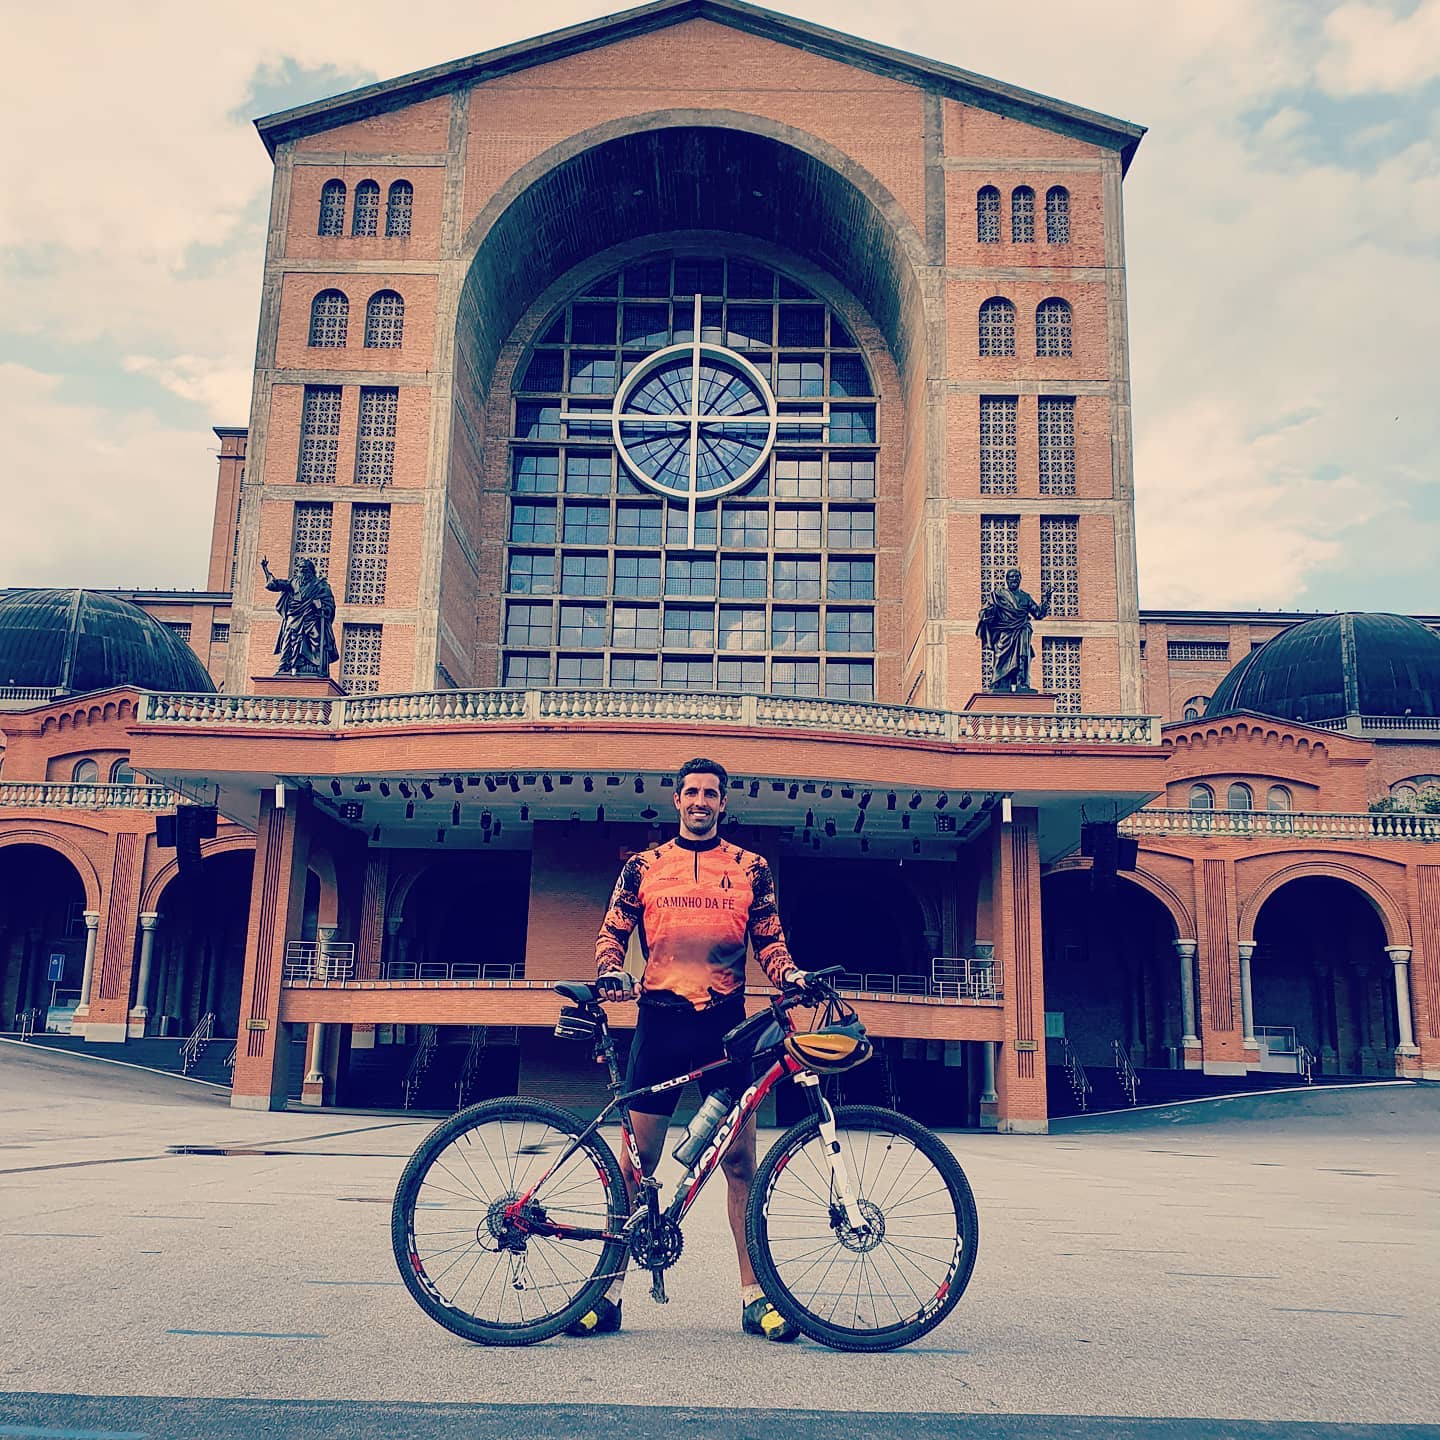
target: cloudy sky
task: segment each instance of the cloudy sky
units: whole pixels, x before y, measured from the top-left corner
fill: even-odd
[[[1440,0],[1084,0],[1031,0],[1019,7],[964,0],[792,0],[793,13],[1150,126],[1126,184],[1142,605],[1440,610],[1434,575],[1440,544],[1440,107]],[[4,469],[0,584],[202,585],[215,474],[213,424],[246,424],[270,169],[253,117],[607,13],[605,0],[434,0],[398,11],[392,0],[128,4],[57,0],[10,14],[0,120],[10,137],[0,231],[0,423]]]

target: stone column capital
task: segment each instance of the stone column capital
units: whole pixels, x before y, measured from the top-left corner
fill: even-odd
[[[328,944],[334,941],[339,929],[338,925],[317,925],[316,934],[318,943]]]
[[[1409,945],[1388,945],[1383,947],[1395,965],[1408,964],[1412,957],[1413,947]]]
[[[1256,948],[1256,942],[1252,940],[1248,941],[1242,940],[1237,942],[1237,952],[1240,959],[1247,961],[1252,959]]]
[[[141,912],[138,917],[141,929],[148,932],[153,932],[156,928],[161,917],[159,912]]]
[[[100,919],[100,911],[84,910],[82,914],[87,929],[93,931],[97,929]]]
[[[1180,958],[1194,958],[1198,949],[1198,942],[1193,939],[1182,939],[1176,938],[1172,944]]]
[[[392,936],[398,935],[403,925],[403,916],[389,916],[386,920],[387,933]]]

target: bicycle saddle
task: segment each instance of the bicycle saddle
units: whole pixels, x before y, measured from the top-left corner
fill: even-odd
[[[598,1004],[598,992],[595,985],[581,982],[567,982],[557,982],[554,986],[554,990],[577,1005]]]

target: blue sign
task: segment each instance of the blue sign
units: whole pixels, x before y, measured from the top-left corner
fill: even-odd
[[[66,955],[62,953],[54,953],[49,956],[48,983],[58,983],[63,977],[66,960]]]

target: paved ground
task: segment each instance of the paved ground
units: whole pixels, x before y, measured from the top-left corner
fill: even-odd
[[[1440,1277],[1440,1087],[1384,1087],[1285,1095],[1074,1122],[1050,1138],[950,1136],[977,1193],[983,1237],[975,1280],[951,1319],[916,1346],[885,1356],[842,1355],[808,1343],[769,1348],[738,1333],[732,1252],[716,1186],[696,1210],[664,1310],[632,1286],[623,1335],[503,1351],[472,1348],[430,1323],[407,1297],[389,1255],[388,1208],[395,1181],[426,1122],[378,1116],[237,1113],[203,1087],[0,1044],[0,1337],[0,1435],[237,1437],[243,1434],[505,1436],[528,1432],[516,1407],[549,1406],[536,1436],[594,1435],[615,1405],[632,1435],[834,1435],[833,1411],[851,1412],[851,1433],[873,1435],[1116,1438],[1440,1436],[1440,1328],[1433,1322]],[[177,1144],[281,1152],[244,1155],[167,1155]],[[184,1405],[130,1397],[188,1397]]]

